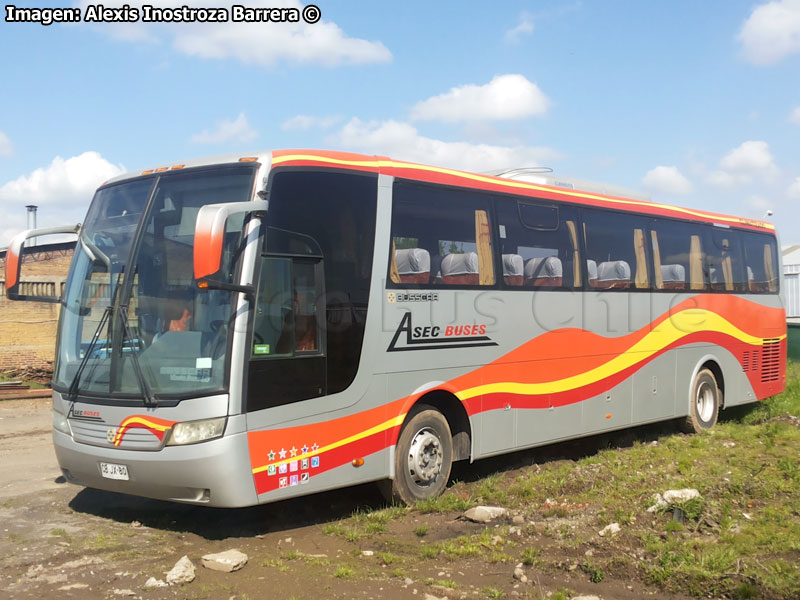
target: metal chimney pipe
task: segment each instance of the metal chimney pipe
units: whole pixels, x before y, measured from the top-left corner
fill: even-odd
[[[37,223],[37,213],[38,205],[26,205],[27,213],[27,229],[36,229]],[[36,238],[30,238],[30,246],[36,245]]]

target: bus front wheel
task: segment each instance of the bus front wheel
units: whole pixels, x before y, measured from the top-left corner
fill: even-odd
[[[426,405],[419,405],[413,409],[403,427],[396,446],[395,457],[395,477],[391,484],[391,499],[410,505],[418,501],[435,497],[442,493],[448,482],[452,465],[453,446],[450,428],[447,421],[440,411]]]
[[[688,415],[682,425],[682,429],[688,433],[699,433],[711,429],[717,422],[720,404],[720,390],[713,372],[707,368],[703,368],[696,375],[691,388],[691,402]]]

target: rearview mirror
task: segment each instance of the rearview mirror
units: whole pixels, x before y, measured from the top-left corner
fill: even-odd
[[[240,286],[222,281],[221,271],[222,267],[222,254],[227,220],[232,215],[240,213],[264,213],[269,206],[266,200],[258,200],[245,202],[213,204],[202,206],[197,215],[195,228],[193,257],[194,277],[200,289],[222,289],[241,292],[252,296],[254,291],[252,286]]]

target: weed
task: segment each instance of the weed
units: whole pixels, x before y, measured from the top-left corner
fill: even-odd
[[[499,599],[504,597],[506,595],[500,589],[490,586],[486,586],[481,589],[489,599]]]
[[[343,566],[338,568],[334,573],[334,577],[342,579],[352,578],[355,574],[354,570],[348,567]]]
[[[604,579],[604,574],[602,570],[593,565],[588,561],[581,564],[581,568],[589,577],[589,578],[592,583],[599,583]]]
[[[527,566],[532,566],[539,563],[541,559],[541,552],[539,548],[529,547],[524,549],[520,557],[522,563]]]
[[[51,535],[57,537],[65,537],[63,538],[69,537],[68,534],[66,530],[62,528],[58,528],[51,531]]]
[[[423,537],[427,534],[429,530],[429,526],[427,524],[423,524],[414,529],[414,533],[419,537]]]

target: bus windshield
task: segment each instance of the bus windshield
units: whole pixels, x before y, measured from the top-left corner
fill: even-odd
[[[81,232],[65,288],[53,387],[70,395],[134,398],[189,397],[225,390],[225,369],[232,295],[229,291],[198,289],[193,276],[193,243],[197,212],[205,204],[250,200],[254,170],[252,165],[201,170],[172,172],[108,186],[97,191]],[[228,219],[222,263],[230,272],[225,275],[231,281],[242,225],[242,217]]]

